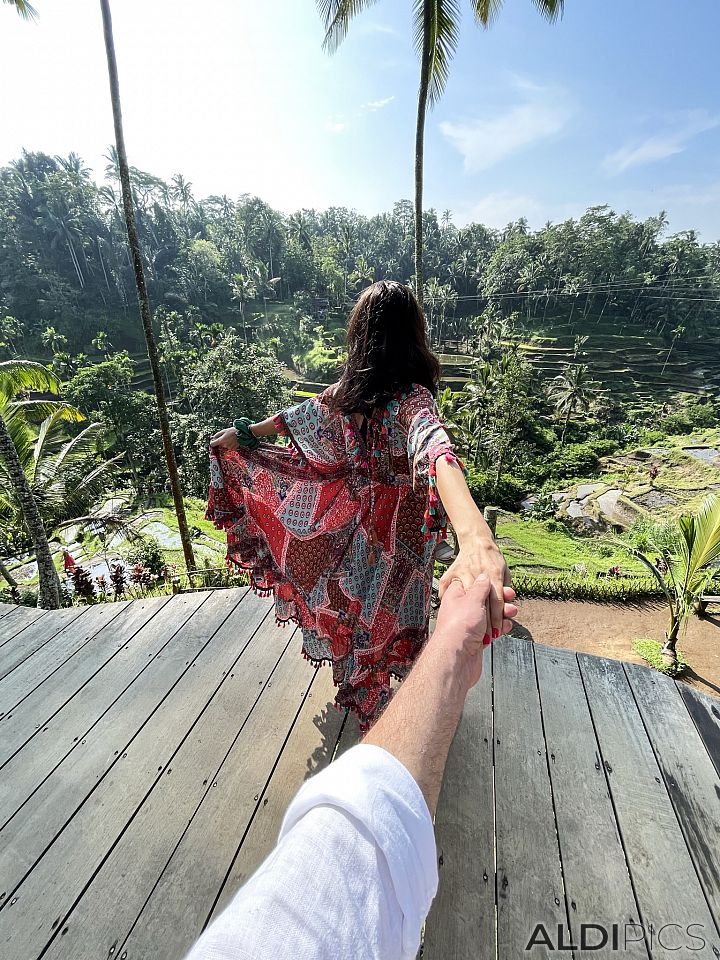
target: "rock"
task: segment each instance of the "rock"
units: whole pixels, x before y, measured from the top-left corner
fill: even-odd
[[[629,527],[640,514],[640,510],[630,501],[624,498],[622,489],[611,489],[600,495],[595,501],[602,515],[612,525],[624,527]]]
[[[581,484],[576,488],[576,498],[579,500],[583,500],[599,489],[603,488],[604,484],[600,482],[593,483]]]

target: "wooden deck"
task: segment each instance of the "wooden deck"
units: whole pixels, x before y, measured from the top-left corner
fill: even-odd
[[[53,612],[0,607],[0,960],[178,960],[272,847],[286,806],[300,783],[356,740],[356,725],[331,707],[333,692],[328,668],[317,672],[300,657],[298,635],[276,627],[269,602],[242,590],[227,590]],[[452,750],[436,824],[441,884],[425,932],[424,960],[542,957],[719,958],[720,948],[720,703],[640,667],[506,638],[493,644],[481,683],[472,691]],[[648,935],[624,949],[583,950],[578,944],[583,924],[619,927],[621,947],[625,924],[643,924]],[[537,924],[543,924],[554,945],[524,950]]]

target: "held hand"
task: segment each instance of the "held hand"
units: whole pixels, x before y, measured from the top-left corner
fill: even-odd
[[[211,436],[210,447],[219,447],[231,450],[238,450],[240,447],[236,430],[231,427],[222,429]]]
[[[487,601],[487,643],[512,629],[511,619],[516,616],[518,611],[514,602],[516,595],[510,585],[510,575],[505,559],[493,539],[478,538],[471,541],[462,543],[457,558],[440,580],[440,598],[442,599],[453,580],[459,580],[467,592],[483,572],[491,582]]]
[[[444,592],[443,598],[437,618],[436,628],[428,643],[452,655],[454,663],[461,669],[464,684],[467,690],[479,681],[482,672],[483,650],[488,633],[489,622],[487,613],[491,587],[490,581],[486,573],[481,573],[467,591],[459,579],[454,579]]]

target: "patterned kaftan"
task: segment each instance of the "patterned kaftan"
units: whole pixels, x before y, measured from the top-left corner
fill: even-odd
[[[436,403],[427,388],[415,385],[369,416],[365,440],[353,417],[330,412],[326,401],[330,390],[276,415],[277,432],[290,438],[288,446],[263,443],[253,451],[211,448],[208,518],[227,531],[228,561],[251,570],[253,588],[274,593],[278,621],[294,620],[302,629],[304,655],[315,663],[332,662],[337,706],[351,708],[365,725],[375,719],[390,697],[390,676],[404,677],[427,639],[434,552],[438,536],[445,535],[446,517],[435,490],[435,464],[440,455],[455,459],[449,438],[438,419]]]

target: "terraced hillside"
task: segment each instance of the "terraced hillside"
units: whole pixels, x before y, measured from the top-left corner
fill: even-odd
[[[581,334],[588,337],[576,361],[589,364],[593,377],[615,396],[639,401],[662,398],[681,392],[697,395],[720,392],[720,338],[697,343],[677,345],[668,358],[669,346],[661,337],[637,334],[612,322],[592,323],[580,329],[576,324],[559,321],[545,324],[542,335],[531,331],[522,331],[519,336],[519,347],[526,359],[538,368],[541,379],[548,380],[559,374],[567,364],[573,362],[574,338]],[[441,355],[445,384],[457,390],[462,388],[470,374],[469,358],[463,354],[450,352]],[[131,354],[136,364],[133,389],[152,391],[152,380],[148,358],[144,351]],[[298,389],[313,393],[321,389],[325,384],[306,381],[298,383]],[[174,382],[165,385],[173,392]]]
[[[635,400],[656,399],[680,392],[695,394],[716,393],[720,391],[720,339],[692,344],[692,351],[685,345],[673,349],[668,360],[669,346],[662,338],[625,332],[617,325],[605,323],[578,330],[577,325],[559,323],[545,329],[544,335],[525,333],[520,334],[519,347],[526,359],[538,368],[542,379],[551,379],[560,373],[567,364],[573,362],[575,337],[581,333],[588,337],[577,358],[577,362],[587,363],[595,379],[616,396]],[[459,390],[467,379],[469,372],[468,357],[446,353],[442,358],[446,385]]]

